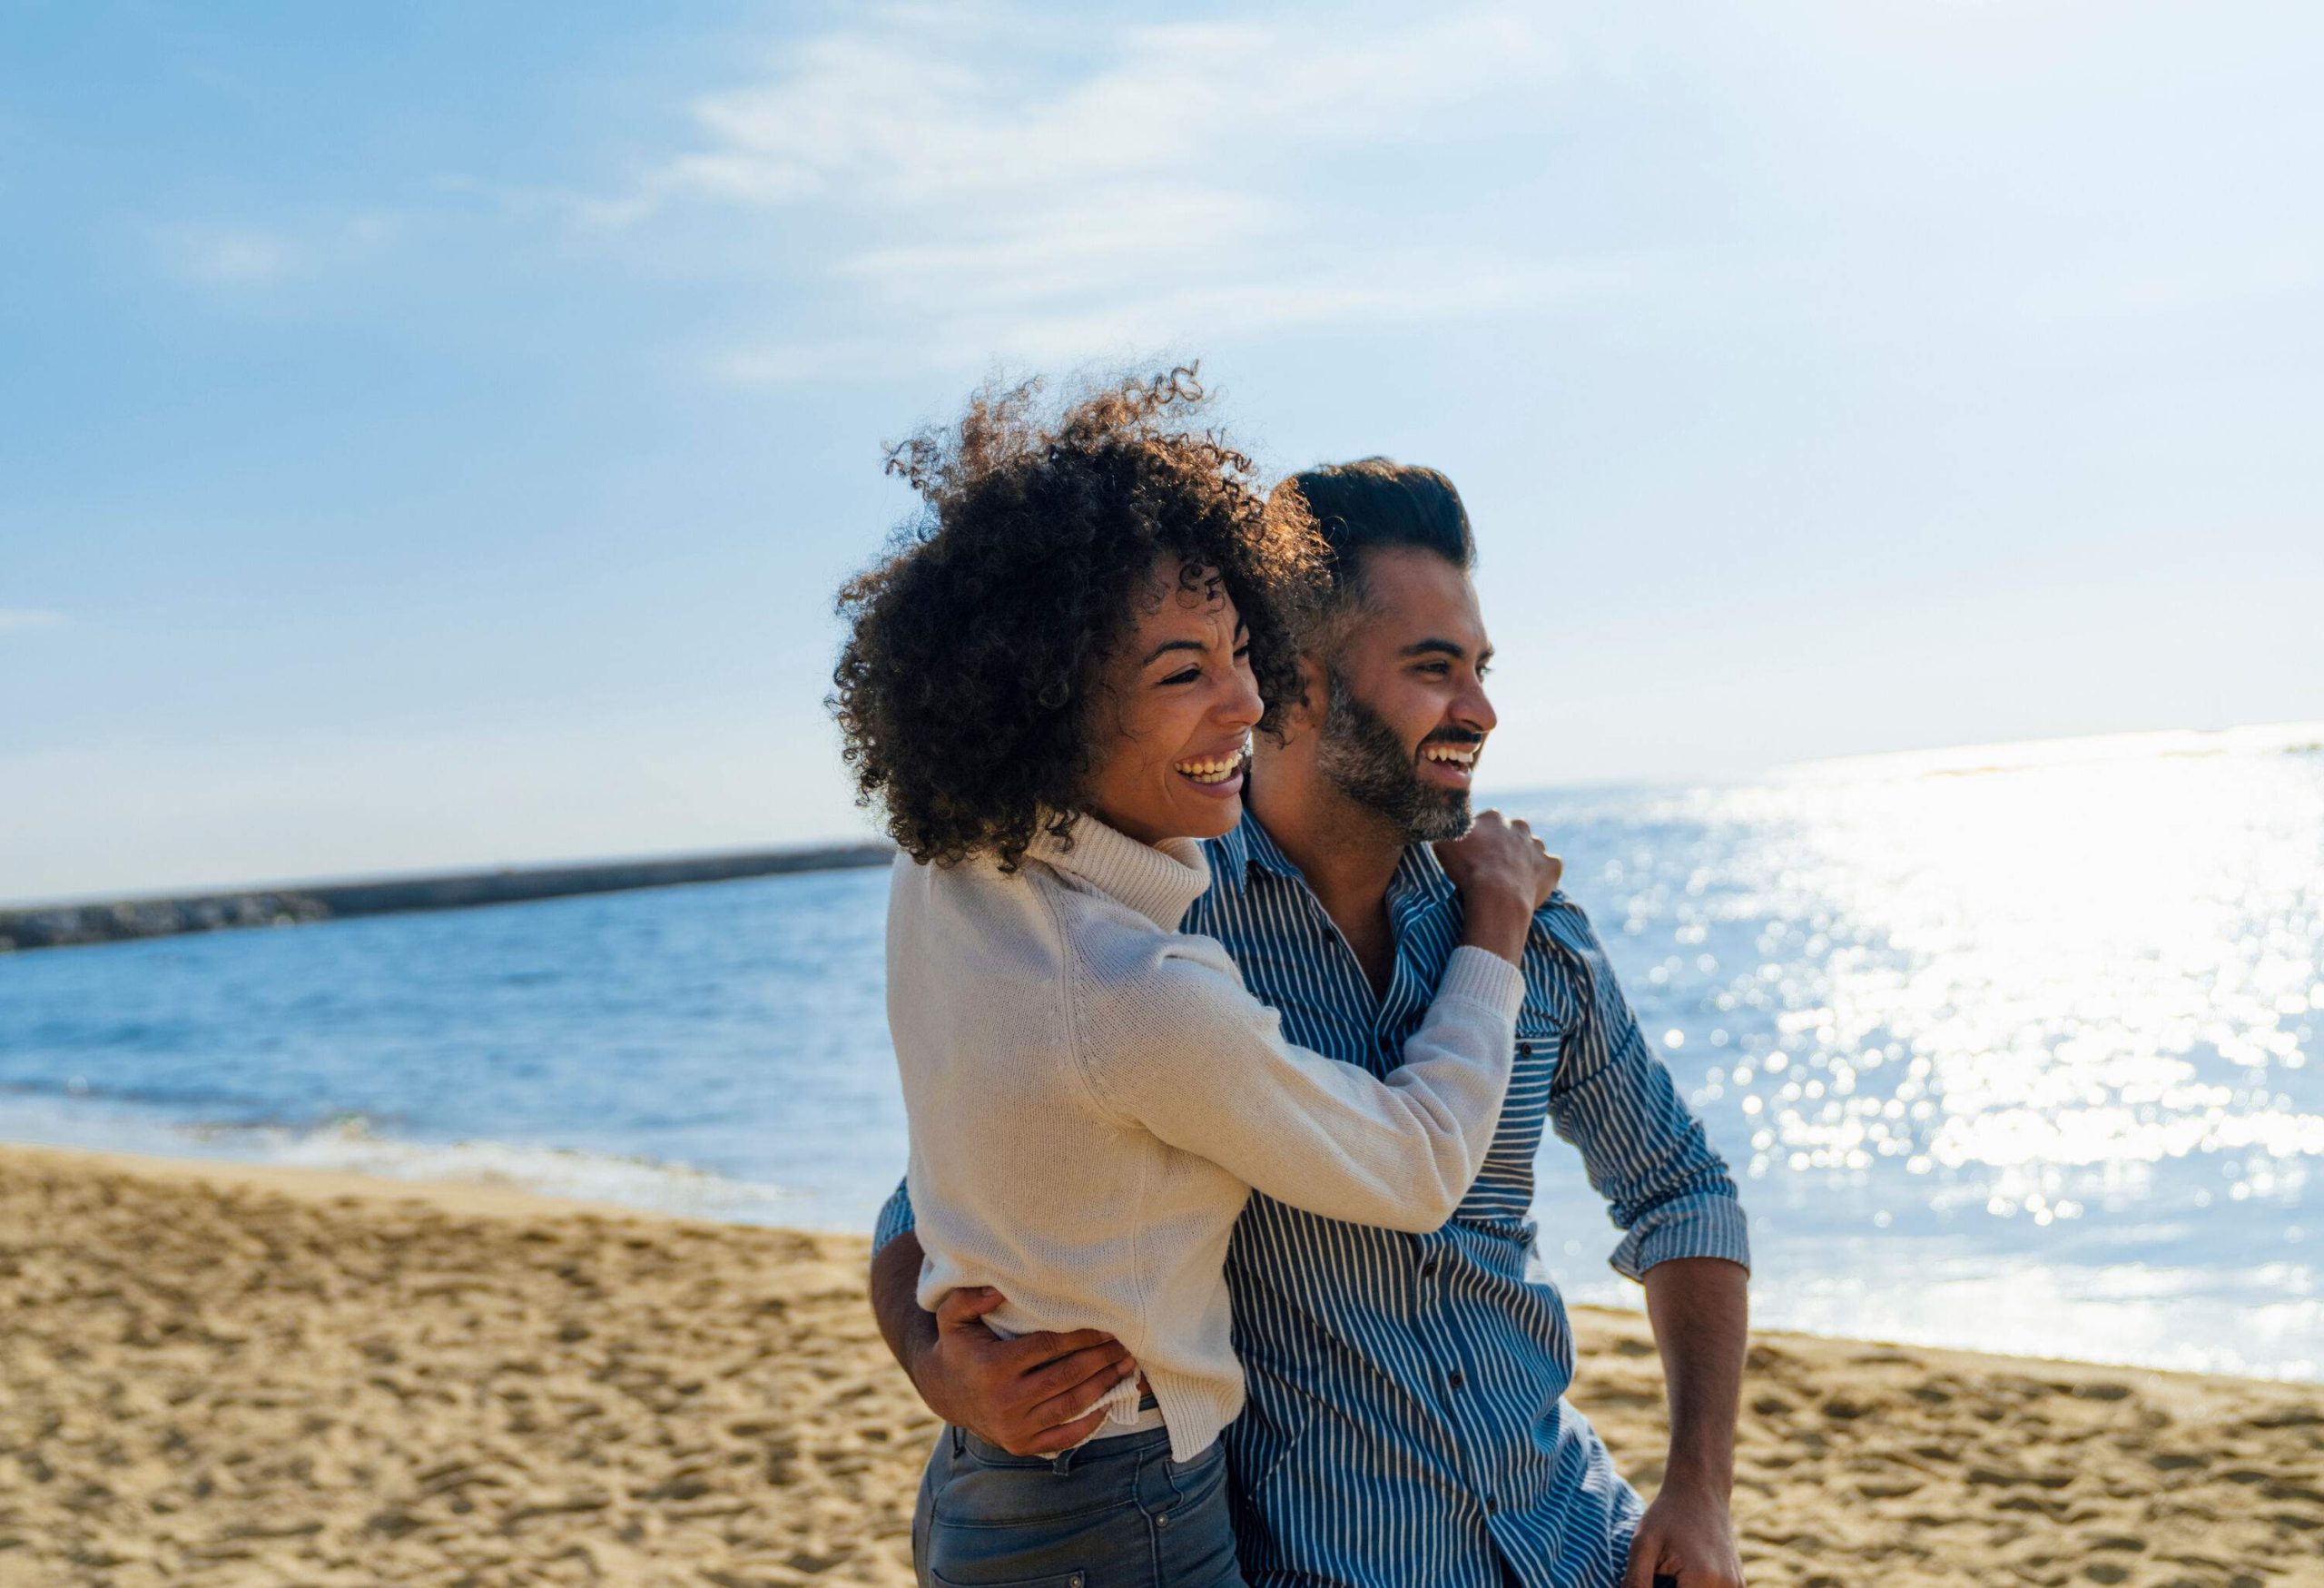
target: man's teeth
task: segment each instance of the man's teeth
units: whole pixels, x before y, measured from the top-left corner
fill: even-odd
[[[1466,767],[1472,766],[1477,756],[1477,746],[1424,745],[1421,753],[1423,758]]]

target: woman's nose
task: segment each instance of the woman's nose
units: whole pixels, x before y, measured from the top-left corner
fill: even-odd
[[[1233,677],[1222,714],[1228,722],[1246,728],[1255,725],[1265,715],[1265,704],[1256,687],[1255,679],[1246,672],[1238,669]]]

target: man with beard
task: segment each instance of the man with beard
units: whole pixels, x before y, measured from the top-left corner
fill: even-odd
[[[1688,1588],[1733,1588],[1742,1577],[1728,1508],[1747,1322],[1748,1239],[1733,1181],[1647,1044],[1584,914],[1561,893],[1537,916],[1527,951],[1513,1080],[1486,1166],[1449,1223],[1424,1236],[1337,1222],[1254,1194],[1237,1223],[1226,1268],[1249,1403],[1225,1435],[1237,1492],[1237,1553],[1253,1588],[1642,1588],[1667,1577]],[[1303,662],[1307,700],[1287,713],[1281,740],[1257,739],[1241,827],[1206,846],[1213,880],[1182,927],[1220,940],[1294,1042],[1385,1075],[1423,1016],[1460,932],[1460,902],[1428,844],[1466,831],[1474,766],[1497,721],[1482,683],[1492,654],[1470,578],[1474,545],[1460,498],[1441,473],[1373,459],[1293,477],[1334,550],[1332,605]],[[879,1220],[872,1290],[883,1333],[932,1411],[1019,1455],[1066,1451],[1098,1426],[1097,1400],[1136,1368],[1118,1342],[1091,1332],[1000,1340],[976,1320],[1000,1301],[990,1291],[955,1292],[931,1316],[913,1294],[921,1258],[901,1189]],[[1662,1484],[1648,1507],[1616,1473],[1593,1428],[1561,1398],[1574,1373],[1572,1340],[1556,1288],[1533,1277],[1532,1165],[1545,1122],[1576,1148],[1623,1236],[1610,1261],[1643,1287],[1668,1379],[1672,1442]]]

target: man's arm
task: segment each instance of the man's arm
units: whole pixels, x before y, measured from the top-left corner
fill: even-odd
[[[1138,1369],[1117,1340],[1102,1331],[1039,1332],[1003,1341],[982,1324],[982,1316],[1003,1304],[1001,1293],[989,1287],[951,1291],[932,1315],[921,1307],[916,1291],[924,1254],[911,1224],[908,1198],[901,1189],[880,1221],[885,1239],[872,1257],[871,1300],[883,1339],[931,1410],[949,1424],[969,1429],[992,1444],[1019,1455],[1052,1454],[1078,1443],[1096,1430],[1107,1413],[1095,1404]]]
[[[1664,1368],[1670,1425],[1669,1457],[1660,1486],[1634,1538],[1624,1588],[1647,1588],[1656,1575],[1675,1577],[1682,1588],[1740,1588],[1743,1577],[1729,1513],[1740,1386],[1748,1341],[1748,1271],[1717,1257],[1669,1259],[1648,1270],[1644,1279],[1649,1312]]]
[[[1626,1234],[1610,1259],[1617,1271],[1640,1282],[1653,1267],[1675,1258],[1718,1258],[1748,1270],[1750,1263],[1748,1226],[1728,1168],[1679,1096],[1668,1069],[1649,1046],[1590,922],[1579,908],[1561,895],[1536,916],[1537,941],[1572,970],[1576,1005],[1568,1014],[1548,1111],[1556,1134],[1579,1148],[1591,1185],[1606,1198],[1612,1219]]]
[[[1671,1425],[1670,1457],[1662,1484],[1635,1540],[1624,1588],[1647,1588],[1657,1575],[1675,1577],[1682,1588],[1739,1588],[1741,1574],[1729,1514],[1735,1433],[1748,1330],[1748,1234],[1732,1176],[1679,1094],[1667,1068],[1649,1048],[1594,933],[1580,909],[1561,898],[1537,917],[1551,942],[1578,969],[1578,1007],[1568,1023],[1549,1110],[1557,1133],[1581,1149],[1590,1178],[1625,1234],[1611,1260],[1616,1269],[1643,1283],[1665,1372]]]

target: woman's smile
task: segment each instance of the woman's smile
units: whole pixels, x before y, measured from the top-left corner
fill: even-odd
[[[1207,752],[1174,763],[1173,773],[1199,794],[1208,798],[1226,799],[1238,794],[1244,784],[1251,745],[1247,735],[1226,748]]]

